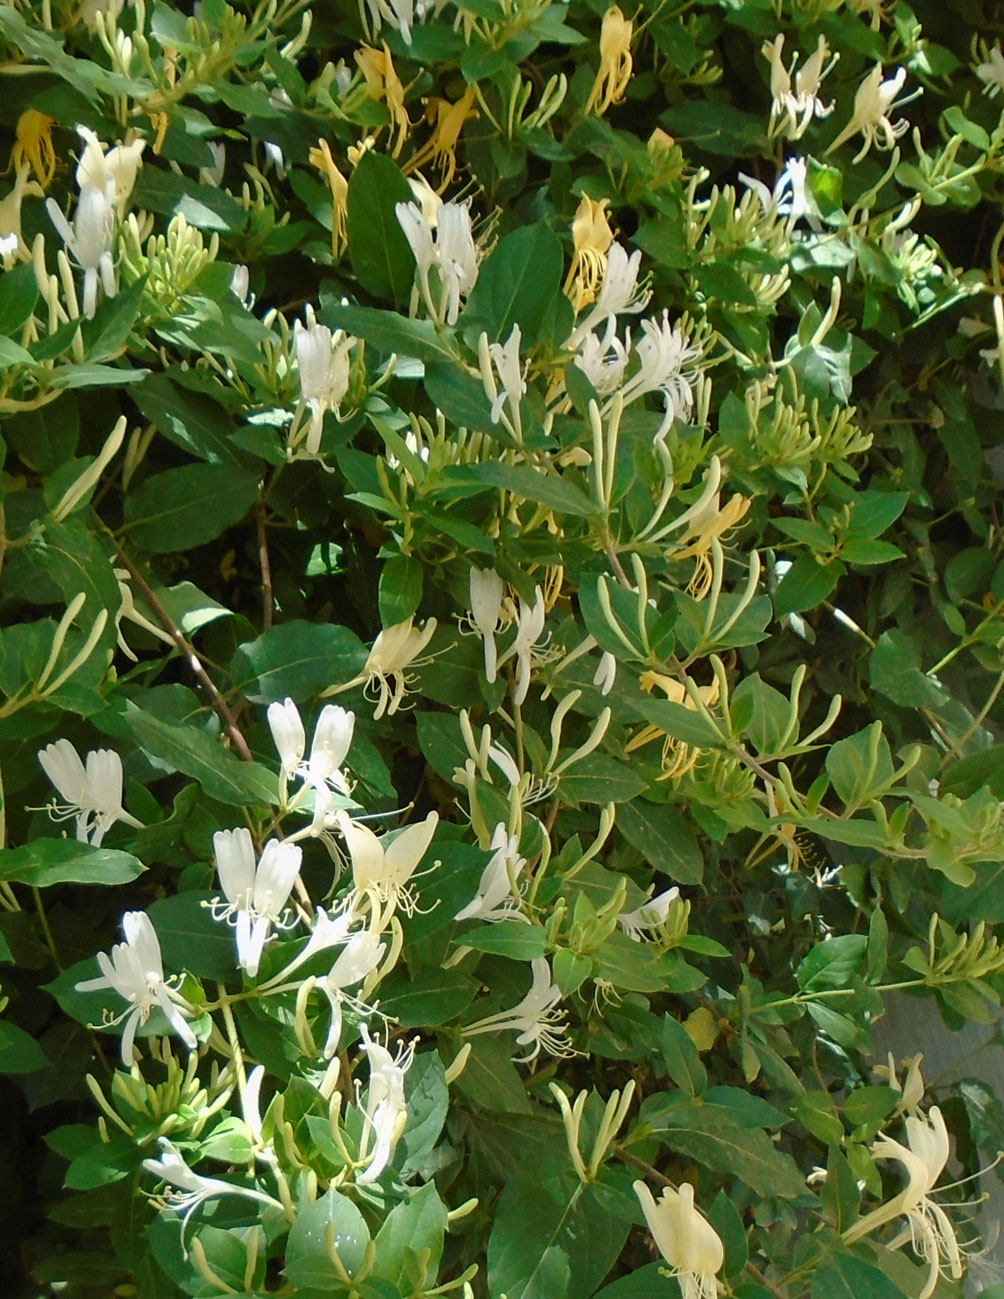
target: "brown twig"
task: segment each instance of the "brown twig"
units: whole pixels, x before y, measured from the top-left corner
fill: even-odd
[[[199,683],[206,691],[239,757],[246,762],[253,762],[253,757],[229,707],[203,666],[194,649],[159,601],[141,573],[121,548],[116,544],[117,555],[150,608],[173,640]]]
[[[262,585],[263,630],[268,631],[273,626],[273,589],[270,562],[267,543],[266,510],[263,502],[259,502],[256,507],[256,517],[258,548]]]

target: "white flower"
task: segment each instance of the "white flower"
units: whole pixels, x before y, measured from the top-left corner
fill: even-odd
[[[857,164],[868,152],[874,143],[880,150],[891,150],[897,141],[909,128],[908,119],[901,118],[893,124],[889,115],[897,106],[896,98],[903,86],[906,76],[906,68],[900,67],[890,79],[882,80],[882,64],[876,64],[872,71],[865,77],[856,92],[852,117],[847,125],[827,148],[824,157],[858,132],[862,133],[863,141],[862,147],[852,161]],[[899,103],[908,102],[912,95]]]
[[[169,1183],[176,1189],[166,1192],[162,1198],[166,1206],[181,1214],[183,1219],[182,1244],[188,1219],[199,1206],[209,1199],[224,1195],[237,1195],[252,1199],[261,1204],[282,1210],[282,1204],[272,1197],[256,1189],[197,1174],[186,1164],[180,1151],[165,1137],[160,1137],[159,1142],[162,1152],[158,1159],[147,1158],[143,1162],[144,1169],[159,1179]]]
[[[123,778],[121,759],[117,752],[103,749],[89,752],[84,766],[71,741],[61,739],[41,750],[38,755],[39,761],[49,779],[66,802],[62,805],[53,802],[49,810],[54,820],[76,817],[76,839],[99,847],[107,830],[118,820],[136,828],[142,828],[142,824],[122,808]]]
[[[76,172],[76,182],[81,195],[86,187],[97,188],[115,208],[119,217],[123,217],[136,180],[146,142],[142,137],[126,145],[120,145],[109,149],[92,130],[84,126],[77,126],[77,132],[85,142],[85,148],[79,160]]]
[[[984,89],[988,98],[993,98],[999,94],[1004,94],[1004,55],[999,44],[995,42],[993,46],[986,51],[986,61],[977,65],[975,69],[976,76],[984,83]]]
[[[629,347],[616,338],[616,317],[609,317],[603,338],[592,332],[584,334],[573,362],[586,376],[597,394],[602,396],[613,392],[621,387],[630,357]]]
[[[227,921],[235,926],[239,966],[252,978],[257,974],[264,946],[274,923],[283,924],[282,915],[300,868],[303,851],[294,844],[272,840],[266,842],[256,868],[253,844],[249,830],[242,828],[217,832],[213,838],[216,862],[227,904],[216,903],[213,908],[214,919]]]
[[[378,967],[387,946],[369,930],[361,930],[351,936],[326,977],[319,981],[318,985],[329,1001],[331,1012],[331,1021],[323,1053],[325,1058],[329,1058],[337,1051],[342,1025],[342,1002],[353,1000],[346,996],[345,990],[367,978]],[[364,1013],[371,1009],[356,1003],[358,1009]]]
[[[883,1135],[872,1143],[871,1152],[874,1158],[892,1158],[902,1163],[907,1175],[907,1186],[887,1202],[859,1219],[843,1236],[847,1244],[859,1240],[880,1226],[901,1216],[906,1219],[904,1228],[889,1244],[893,1249],[908,1241],[929,1266],[929,1277],[917,1299],[928,1299],[936,1288],[944,1259],[953,1280],[963,1276],[962,1252],[952,1223],[944,1209],[931,1198],[930,1194],[941,1175],[950,1153],[950,1141],[939,1107],[931,1106],[927,1116],[912,1114],[905,1119],[907,1146]]]
[[[361,683],[368,698],[377,698],[376,719],[394,714],[402,704],[411,680],[405,669],[417,662],[436,630],[437,620],[430,617],[421,629],[413,626],[413,618],[409,619],[382,630],[377,636],[360,675],[344,685],[332,687],[322,693],[326,696],[343,691]]]
[[[564,1039],[567,1029],[565,1011],[557,1008],[562,995],[560,989],[552,982],[550,968],[544,956],[531,961],[532,983],[530,990],[522,1000],[509,1010],[501,1012],[478,1021],[462,1030],[463,1036],[472,1036],[486,1032],[517,1031],[517,1045],[532,1047],[528,1055],[517,1059],[517,1063],[528,1063],[535,1059],[543,1047],[552,1055],[566,1057],[575,1053]]]
[[[517,879],[527,863],[518,853],[518,836],[508,835],[505,823],[498,823],[489,844],[493,852],[481,875],[477,893],[472,901],[456,913],[455,920],[477,919],[492,922],[519,917]]]
[[[363,1109],[365,1125],[360,1143],[360,1160],[368,1161],[365,1170],[356,1179],[357,1184],[364,1185],[375,1181],[388,1165],[407,1120],[407,1110],[404,1097],[404,1077],[414,1060],[416,1041],[400,1046],[395,1057],[381,1043],[371,1039],[364,1022],[360,1029],[370,1069],[370,1077]],[[375,1136],[375,1143],[370,1150],[370,1138]]]
[[[618,917],[618,924],[627,935],[636,941],[641,939],[644,931],[654,929],[665,922],[672,904],[679,896],[679,888],[675,886],[654,897],[649,899],[634,911],[621,913]]]
[[[493,424],[499,422],[507,405],[509,410],[509,419],[506,423],[507,428],[519,438],[521,429],[520,402],[527,389],[520,361],[521,330],[518,324],[513,327],[506,344],[493,343],[488,345],[486,334],[482,334],[479,345],[482,379],[488,398],[492,401],[491,418]],[[502,386],[500,392],[496,384],[493,368]]]
[[[409,914],[414,910],[415,900],[410,884],[411,878],[430,845],[438,822],[438,814],[431,811],[424,820],[403,828],[386,846],[368,827],[351,819],[344,811],[336,817],[350,852],[356,895],[367,896],[393,908],[400,906]]]
[[[126,941],[113,947],[110,957],[102,952],[97,957],[102,977],[79,982],[75,989],[83,992],[112,989],[130,1003],[131,1008],[109,1023],[126,1023],[122,1040],[122,1061],[129,1068],[134,1062],[134,1044],[137,1028],[147,1021],[152,1010],[159,1007],[190,1051],[196,1047],[196,1039],[186,1019],[192,1008],[179,992],[165,981],[159,942],[151,921],[144,912],[128,912],[123,917],[122,926]]]
[[[438,13],[445,4],[445,0],[366,0],[373,34],[377,34],[385,20],[397,29],[406,45],[410,46],[412,42],[411,27],[417,22],[421,23],[430,11]]]
[[[298,776],[316,789],[326,785],[347,795],[350,790],[340,767],[350,748],[354,725],[354,713],[335,705],[327,705],[322,709],[315,726],[309,760],[304,765],[305,733],[298,708],[292,699],[287,698],[283,703],[275,702],[269,706],[267,716],[282,766],[282,773],[285,780]]]
[[[599,687],[602,696],[606,696],[612,688],[615,682],[617,667],[617,660],[611,652],[605,651],[602,655],[600,661],[593,678],[593,684]]]
[[[778,176],[772,192],[762,181],[743,173],[739,173],[739,179],[757,198],[766,217],[777,216],[788,217],[791,227],[805,217],[813,229],[821,229],[821,224],[807,189],[807,160],[803,157],[790,158]]]
[[[795,53],[789,68],[785,68],[783,62],[784,34],[779,34],[773,42],[764,42],[761,51],[771,64],[770,86],[772,98],[769,133],[774,136],[776,124],[780,121],[779,133],[784,133],[789,139],[797,140],[805,133],[814,117],[823,118],[833,112],[834,104],[824,105],[818,94],[822,82],[832,69],[839,56],[835,55],[824,68],[830,52],[825,36],[819,36],[816,49],[795,74],[794,91],[792,87],[791,74],[800,57]]]
[[[623,245],[614,241],[607,252],[607,261],[602,285],[596,301],[582,321],[578,323],[566,346],[575,348],[587,332],[605,325],[609,319],[620,314],[641,312],[651,297],[651,290],[638,288],[638,277],[641,261],[641,251],[637,250],[629,255]]]
[[[415,257],[422,295],[431,317],[439,322],[453,326],[458,318],[461,301],[469,295],[477,280],[479,255],[472,229],[470,211],[468,204],[439,203],[434,220],[415,202],[398,202],[395,207],[397,219]],[[430,274],[433,270],[438,274],[440,293],[438,302],[433,295]]]
[[[484,640],[485,671],[486,679],[489,684],[495,681],[497,674],[497,652],[494,638],[503,625],[501,620],[504,589],[502,578],[492,569],[479,570],[473,567],[470,572],[469,583],[471,614],[469,619],[462,619]]]
[[[80,194],[72,227],[53,198],[46,201],[46,209],[64,244],[84,272],[83,309],[85,317],[92,318],[96,307],[99,279],[107,297],[114,297],[117,291],[113,257],[113,246],[115,222],[115,209],[102,189],[87,185]]]
[[[696,370],[684,368],[701,356],[700,348],[689,345],[689,338],[682,330],[669,324],[668,310],[663,310],[661,321],[653,317],[642,322],[643,337],[635,349],[639,368],[620,390],[625,406],[648,392],[661,391],[664,395],[666,416],[655,436],[656,440],[663,438],[676,420],[687,421],[693,408],[693,384],[698,376]]]
[[[718,1292],[717,1273],[724,1263],[724,1249],[719,1236],[694,1205],[694,1188],[688,1183],[682,1183],[678,1191],[666,1186],[657,1202],[645,1183],[639,1180],[633,1184],[644,1214],[650,1233],[663,1256],[672,1269],[684,1299],[716,1299]]]
[[[295,322],[293,340],[297,361],[302,401],[310,410],[311,418],[305,434],[305,449],[308,456],[316,456],[320,448],[324,414],[330,410],[339,416],[339,407],[348,390],[351,372],[350,352],[357,340],[340,329],[334,333],[328,328],[315,322],[312,310],[308,307],[306,327],[299,321]],[[291,445],[299,441],[295,436]]]
[[[286,779],[293,779],[303,758],[306,742],[305,732],[298,708],[293,700],[288,698],[283,702],[272,702],[267,711],[267,719]]]
[[[222,184],[225,169],[226,157],[226,144],[222,142],[209,141],[208,145],[213,160],[210,166],[200,168],[199,175],[200,184],[216,188]]]
[[[351,935],[350,931],[357,918],[350,902],[342,904],[329,916],[323,907],[317,907],[313,928],[305,946],[291,962],[265,982],[259,985],[259,990],[264,992],[279,983],[286,983],[294,971],[321,952],[347,942]]]
[[[520,595],[516,626],[516,637],[499,659],[500,666],[514,656],[517,662],[516,677],[513,698],[517,707],[525,702],[529,688],[531,669],[535,661],[535,653],[546,641],[545,629],[546,608],[541,588],[536,586],[534,603],[530,606]]]

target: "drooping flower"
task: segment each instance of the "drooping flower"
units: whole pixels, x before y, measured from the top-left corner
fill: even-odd
[[[999,43],[995,42],[992,47],[984,47],[984,60],[975,67],[976,76],[983,82],[984,92],[988,98],[993,98],[999,94],[1004,94],[1004,56]]]
[[[72,226],[54,200],[50,198],[45,202],[48,213],[67,250],[84,272],[83,311],[86,318],[92,318],[96,307],[99,282],[108,297],[115,297],[117,289],[113,257],[113,246],[115,222],[115,209],[104,191],[94,186],[86,186],[80,193]]]
[[[76,182],[81,194],[88,186],[102,191],[109,204],[113,205],[120,219],[124,217],[126,207],[134,187],[146,141],[141,136],[127,145],[120,145],[109,149],[89,127],[77,126],[77,132],[85,142],[85,148],[79,159],[76,174]]]
[[[56,168],[56,156],[52,138],[52,129],[56,124],[55,119],[35,109],[30,108],[22,112],[17,122],[15,143],[11,153],[11,163],[16,176],[24,168],[32,171],[41,190],[47,189],[54,176]]]
[[[528,1063],[535,1059],[542,1049],[555,1056],[564,1057],[576,1054],[564,1038],[567,1032],[566,1011],[557,1007],[562,995],[561,991],[553,981],[546,957],[538,957],[531,962],[532,982],[530,990],[522,1000],[509,1010],[482,1019],[462,1030],[463,1036],[472,1036],[487,1032],[517,1031],[517,1045],[531,1047],[527,1056],[516,1058],[518,1063]]]
[[[641,260],[641,249],[629,255],[623,246],[615,240],[608,249],[605,272],[598,297],[583,319],[578,322],[565,346],[575,349],[590,330],[605,328],[610,319],[621,314],[637,313],[643,310],[651,297],[651,291],[645,287],[639,288],[638,282]]]
[[[469,206],[464,203],[443,203],[438,201],[433,220],[417,202],[398,203],[395,208],[398,221],[415,257],[420,289],[430,316],[436,321],[452,326],[458,319],[461,302],[469,295],[477,280],[479,252],[473,236]],[[433,291],[433,272],[438,280],[438,297]]]
[[[330,410],[340,417],[340,405],[348,390],[351,372],[351,350],[357,340],[340,329],[333,332],[327,327],[316,323],[312,309],[308,306],[306,326],[299,321],[294,324],[293,342],[297,360],[302,402],[310,411],[310,419],[304,434],[294,434],[291,440],[291,451],[303,438],[307,456],[316,456],[320,449],[324,414]]]
[[[948,1132],[939,1108],[932,1105],[927,1115],[911,1114],[905,1118],[907,1146],[883,1135],[872,1142],[871,1151],[874,1158],[899,1160],[907,1173],[907,1185],[884,1204],[864,1215],[843,1234],[847,1244],[862,1239],[881,1226],[902,1217],[906,1219],[903,1229],[890,1243],[890,1248],[897,1248],[908,1241],[929,1266],[929,1277],[917,1299],[928,1299],[935,1290],[944,1262],[952,1279],[958,1280],[964,1273],[963,1254],[952,1223],[944,1209],[930,1195],[942,1173],[950,1152]]]
[[[392,121],[392,130],[396,130],[396,139],[390,153],[396,158],[400,152],[411,126],[404,102],[405,91],[395,68],[388,46],[384,42],[380,49],[364,45],[355,52],[355,60],[365,79],[369,96],[372,100],[385,102]]]
[[[404,1096],[404,1079],[414,1060],[416,1041],[399,1045],[396,1055],[392,1056],[384,1045],[371,1038],[364,1022],[360,1030],[370,1069],[370,1075],[363,1107],[364,1128],[360,1143],[360,1160],[366,1160],[366,1168],[355,1178],[358,1185],[370,1184],[378,1178],[390,1162],[407,1120],[407,1109]]]
[[[161,1181],[167,1182],[175,1189],[165,1192],[162,1197],[165,1206],[182,1215],[182,1243],[188,1220],[198,1207],[210,1199],[225,1195],[236,1195],[251,1199],[260,1204],[282,1210],[281,1202],[255,1188],[248,1187],[195,1173],[186,1163],[179,1149],[167,1137],[160,1137],[159,1142],[162,1154],[156,1159],[150,1158],[143,1160],[143,1168]]]
[[[492,854],[481,875],[477,893],[472,901],[456,913],[455,920],[477,919],[489,923],[519,917],[517,880],[527,861],[519,855],[518,836],[509,835],[505,823],[499,823],[494,830],[490,844]]]
[[[782,134],[792,140],[797,140],[805,133],[814,117],[823,119],[833,111],[834,103],[825,106],[818,93],[822,82],[832,69],[839,56],[835,54],[828,65],[829,47],[824,35],[819,37],[816,49],[795,74],[793,90],[791,75],[798,61],[798,53],[794,55],[790,66],[786,69],[783,62],[784,34],[779,34],[773,42],[764,42],[761,52],[771,65],[770,85],[772,100],[769,128],[769,135]]]
[[[432,96],[424,101],[426,120],[434,126],[428,141],[408,160],[403,170],[409,175],[430,162],[441,170],[442,178],[438,192],[443,193],[452,183],[457,169],[456,152],[464,123],[468,120],[480,116],[474,106],[476,99],[474,87],[468,86],[461,98],[454,102]]]
[[[631,912],[622,912],[618,917],[617,924],[629,937],[636,941],[640,941],[646,931],[656,929],[666,921],[672,904],[680,897],[680,891],[676,885],[656,896],[650,898],[639,907]]]
[[[356,1009],[365,1013],[373,1008],[359,1006],[347,993],[348,989],[366,979],[379,966],[387,946],[370,929],[363,929],[351,935],[326,976],[318,981],[318,986],[327,998],[331,1009],[331,1020],[323,1052],[324,1058],[329,1058],[337,1051],[343,1020],[342,1008],[346,1000],[356,1005]]]
[[[573,258],[564,287],[565,294],[570,298],[577,313],[594,301],[601,285],[606,268],[608,251],[613,241],[613,233],[606,215],[609,199],[596,201],[584,194],[572,223],[572,232],[574,249]]]
[[[266,843],[256,867],[253,841],[247,827],[214,833],[214,853],[226,902],[213,904],[213,918],[231,923],[235,929],[239,965],[252,978],[257,974],[264,947],[274,924],[284,925],[283,913],[301,865],[302,850],[294,844],[272,840]]]
[[[291,698],[281,702],[274,702],[268,707],[267,718],[281,762],[283,778],[288,781],[298,776],[316,789],[325,785],[348,796],[349,788],[341,767],[351,745],[355,720],[354,713],[336,705],[325,705],[316,722],[308,762],[303,762],[306,740],[302,721],[297,706]]]
[[[377,698],[376,719],[394,714],[403,703],[411,679],[406,669],[417,662],[435,632],[437,620],[430,617],[421,629],[413,626],[414,619],[410,618],[381,631],[376,638],[360,674],[344,685],[329,687],[323,694],[324,698],[363,683],[367,698]]]
[[[616,4],[606,11],[602,23],[599,45],[600,65],[583,111],[587,114],[603,115],[609,107],[622,101],[631,78],[633,65],[631,51],[633,24],[631,20],[626,19],[620,8]]]
[[[593,677],[593,684],[599,687],[602,696],[606,696],[610,691],[615,683],[617,667],[617,660],[611,652],[605,651],[601,656],[600,662]]]
[[[682,328],[670,324],[668,310],[664,310],[661,319],[654,317],[641,322],[642,338],[635,348],[638,368],[620,389],[625,406],[648,392],[662,391],[665,404],[665,417],[654,438],[659,440],[666,436],[675,421],[687,421],[693,408],[693,386],[698,372],[688,366],[701,357],[701,348],[690,345],[690,339]]]
[[[316,146],[311,148],[308,153],[308,162],[320,171],[327,181],[332,199],[332,255],[337,258],[346,250],[347,242],[348,182],[334,161],[327,141],[321,138]]]
[[[352,820],[346,812],[338,813],[337,820],[349,850],[356,893],[360,898],[367,897],[391,908],[400,907],[409,914],[415,909],[415,898],[409,882],[429,847],[438,823],[438,814],[432,811],[424,820],[406,827],[386,845],[367,826]]]
[[[580,343],[573,364],[583,372],[597,394],[603,396],[614,392],[622,386],[630,357],[630,334],[625,344],[616,335],[616,318],[612,316],[608,319],[605,332],[602,337],[594,332],[586,333]]]
[[[484,640],[485,671],[486,681],[490,684],[495,681],[497,674],[497,655],[495,636],[501,629],[504,588],[502,578],[492,569],[482,569],[471,568],[469,581],[471,616],[464,620]]]
[[[122,805],[123,777],[121,758],[115,750],[93,750],[86,755],[86,768],[72,743],[65,738],[47,746],[39,752],[39,762],[65,803],[53,803],[49,810],[54,820],[76,818],[76,838],[97,847],[101,845],[105,833],[118,820],[136,828],[142,828],[142,823],[125,811]]]
[[[646,1184],[639,1180],[633,1184],[644,1214],[649,1231],[677,1281],[684,1299],[717,1299],[718,1291],[717,1275],[724,1262],[724,1247],[716,1231],[695,1207],[693,1186],[683,1182],[678,1191],[666,1186],[657,1202]]]
[[[905,117],[893,122],[889,116],[898,105],[896,98],[902,88],[906,78],[906,68],[899,67],[893,76],[883,81],[883,65],[877,64],[860,84],[856,93],[851,120],[826,149],[824,157],[860,131],[863,137],[862,147],[852,161],[856,164],[868,153],[873,144],[880,150],[891,150],[897,141],[909,128],[909,122]]]
[[[514,703],[518,706],[525,702],[528,693],[532,668],[538,657],[537,652],[547,641],[548,635],[545,631],[546,607],[542,590],[538,585],[534,593],[534,604],[528,604],[523,597],[519,596],[515,639],[499,658],[499,667],[512,658],[516,658],[516,677],[513,695]]]
[[[196,1039],[186,1018],[192,1011],[190,1004],[164,978],[160,945],[152,924],[145,912],[127,912],[121,922],[126,941],[114,946],[110,956],[100,952],[97,957],[102,976],[77,983],[76,990],[84,992],[112,989],[130,1003],[130,1008],[108,1023],[112,1024],[125,1023],[121,1051],[123,1063],[130,1068],[134,1061],[134,1041],[138,1027],[146,1023],[155,1007],[161,1009],[174,1030],[191,1051],[196,1048]]]

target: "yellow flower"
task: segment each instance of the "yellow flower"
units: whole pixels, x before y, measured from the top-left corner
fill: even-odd
[[[16,129],[16,138],[11,155],[11,163],[17,175],[24,168],[30,168],[44,191],[53,179],[56,167],[56,157],[52,139],[52,130],[56,120],[34,109],[27,109],[19,117]]]
[[[348,183],[336,165],[327,142],[320,138],[317,146],[310,149],[307,159],[327,180],[332,197],[333,210],[332,215],[332,252],[334,257],[339,257],[347,245],[347,209]]]
[[[623,100],[632,72],[632,59],[630,47],[634,24],[625,18],[620,8],[614,4],[604,15],[599,45],[600,57],[600,66],[584,110],[586,114],[594,113],[601,117],[610,106]]]
[[[604,199],[597,202],[584,194],[577,211],[572,226],[574,253],[572,263],[564,287],[564,292],[571,300],[577,314],[594,301],[603,281],[607,262],[607,252],[613,240],[613,232],[608,222],[606,212],[610,200]]]
[[[684,1299],[716,1299],[718,1288],[716,1274],[724,1264],[724,1250],[722,1242],[715,1230],[694,1205],[694,1186],[682,1182],[679,1191],[667,1186],[657,1202],[645,1183],[639,1180],[633,1184],[644,1214],[649,1231],[679,1284]]]
[[[631,752],[659,738],[663,738],[662,771],[658,779],[665,780],[683,777],[691,771],[701,756],[701,749],[688,745],[667,734],[659,726],[649,725],[642,728],[625,746],[625,752]],[[657,688],[664,692],[668,701],[696,711],[696,706],[681,681],[653,671],[645,671],[639,678],[640,684],[647,693]],[[710,707],[717,703],[719,696],[718,684],[716,680],[708,686],[700,687],[698,693],[704,704]]]
[[[373,100],[385,102],[392,120],[392,133],[395,129],[398,137],[391,151],[393,157],[397,157],[409,132],[411,125],[404,103],[405,90],[395,70],[389,48],[384,42],[381,49],[363,45],[355,54],[355,59],[365,79],[369,96]]]
[[[453,103],[440,98],[430,97],[424,101],[426,120],[434,126],[431,136],[422,147],[408,162],[403,169],[407,175],[415,171],[430,161],[439,168],[443,176],[438,192],[443,193],[453,181],[457,167],[456,151],[463,124],[471,118],[480,116],[474,107],[475,97],[474,86],[469,86],[462,97]]]
[[[3,265],[8,266],[8,258],[23,251],[23,241],[21,231],[21,207],[23,199],[26,195],[43,196],[42,187],[34,181],[28,180],[28,166],[23,166],[17,171],[13,188],[0,202],[0,251],[3,255]]]
[[[685,544],[680,548],[674,549],[666,556],[674,561],[696,556],[697,564],[688,590],[697,600],[702,600],[709,590],[712,577],[711,565],[708,555],[712,540],[719,539],[741,521],[750,508],[751,500],[737,493],[723,506],[719,507],[719,496],[716,492],[705,508],[691,518],[682,539]]]

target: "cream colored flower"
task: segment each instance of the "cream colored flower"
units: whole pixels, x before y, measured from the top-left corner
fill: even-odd
[[[724,1263],[724,1250],[720,1237],[694,1205],[694,1188],[688,1183],[681,1184],[679,1191],[667,1186],[657,1202],[645,1182],[638,1180],[632,1184],[641,1204],[650,1233],[663,1256],[672,1269],[684,1299],[716,1299],[718,1292],[717,1274]]]
[[[896,98],[903,86],[906,76],[905,68],[899,67],[891,78],[883,80],[881,64],[876,64],[860,85],[856,93],[852,116],[847,125],[827,148],[824,157],[860,131],[863,137],[862,147],[852,161],[856,164],[868,153],[873,144],[880,150],[891,150],[897,141],[909,128],[909,121],[903,117],[893,122],[889,116],[898,105]]]
[[[603,19],[599,44],[600,66],[584,110],[586,114],[603,115],[611,105],[619,103],[623,98],[631,78],[632,68],[631,42],[633,31],[633,23],[625,17],[619,6],[615,5],[606,11]]]
[[[584,194],[572,224],[574,251],[572,263],[563,290],[570,299],[577,314],[594,301],[602,284],[607,264],[607,253],[613,241],[613,233],[607,218],[608,198],[596,201]]]
[[[381,631],[376,638],[360,674],[347,683],[329,688],[322,693],[324,698],[363,683],[366,696],[377,701],[375,719],[394,714],[403,703],[411,679],[405,670],[416,662],[436,631],[437,619],[429,618],[422,628],[413,627],[413,618],[408,619]]]

